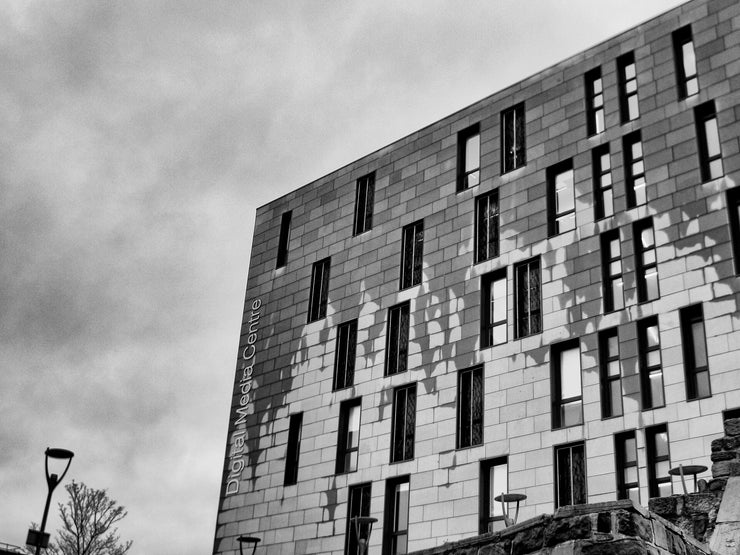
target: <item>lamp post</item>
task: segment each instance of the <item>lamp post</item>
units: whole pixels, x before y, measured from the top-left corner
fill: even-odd
[[[354,525],[354,528],[358,544],[360,555],[365,555],[367,552],[370,537],[372,530],[373,524],[377,522],[377,518],[362,516],[356,516],[351,519]],[[363,535],[363,527],[367,533]]]
[[[45,530],[52,494],[57,485],[62,481],[70,466],[74,453],[66,449],[54,448],[47,448],[45,452],[45,472],[48,489],[48,493],[42,520],[41,525],[39,530],[29,530],[26,541],[27,545],[35,547],[35,555],[40,555],[42,548],[48,547],[49,539],[49,534]],[[49,459],[54,459],[60,461],[66,461],[66,465],[60,477],[57,473],[49,473]]]
[[[260,538],[248,536],[240,536],[236,539],[239,543],[240,555],[244,555],[243,551],[243,547],[242,547],[244,543],[251,544],[252,546],[252,555],[254,555],[258,543],[261,541]]]

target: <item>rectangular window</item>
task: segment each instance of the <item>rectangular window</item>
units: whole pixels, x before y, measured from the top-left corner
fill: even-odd
[[[592,150],[592,158],[593,178],[595,202],[595,218],[600,219],[614,215],[614,196],[609,147],[608,143]]]
[[[574,182],[574,174],[572,160],[567,160],[547,169],[548,203],[548,236],[553,236],[576,228],[575,211]]]
[[[733,252],[735,273],[740,275],[740,188],[732,188],[727,191],[727,203]]]
[[[457,190],[461,191],[479,184],[480,180],[480,124],[475,124],[458,133],[457,175]]]
[[[649,497],[666,497],[672,495],[672,481],[669,474],[670,464],[670,456],[668,432],[666,424],[645,428],[648,465],[648,475]]]
[[[391,463],[414,459],[415,420],[416,405],[416,384],[406,386],[394,389],[391,447]]]
[[[737,408],[729,409],[723,411],[722,416],[722,420],[723,422],[729,419],[731,419],[740,418],[740,407]]]
[[[540,262],[538,257],[515,265],[516,312],[515,316],[517,336],[519,338],[541,332]]]
[[[511,108],[506,110],[501,113],[501,159],[502,173],[506,173],[515,169],[522,167],[526,164],[526,131],[524,103],[521,103]]]
[[[335,353],[333,390],[342,389],[354,385],[354,373],[357,333],[357,319],[341,324],[337,328],[337,335]]]
[[[638,470],[637,445],[635,430],[621,433],[615,435],[615,446],[617,489],[617,499],[631,499],[635,504],[640,505]]]
[[[501,503],[495,501],[495,497],[508,492],[508,460],[506,456],[493,459],[481,461],[480,466],[480,491],[479,496],[480,504],[479,515],[480,513],[479,530],[480,534],[502,530],[505,528],[503,509]]]
[[[276,268],[284,267],[287,263],[288,247],[289,246],[292,211],[287,211],[282,214],[277,256]]]
[[[684,99],[690,96],[697,94],[699,90],[698,77],[696,66],[696,61],[692,36],[691,26],[689,25],[673,32],[673,43],[677,82],[679,99]]]
[[[645,204],[647,201],[647,184],[645,174],[644,158],[640,132],[636,131],[628,135],[623,138],[623,148],[625,175],[625,183],[628,209],[636,206]]]
[[[489,193],[480,196],[476,198],[475,242],[476,263],[496,257],[499,253],[499,213],[498,190],[494,190]]]
[[[589,136],[603,132],[605,128],[604,111],[604,101],[601,68],[597,67],[585,74],[587,130]]]
[[[680,309],[680,315],[687,396],[688,400],[710,397],[711,393],[708,361],[702,305],[698,304]]]
[[[555,447],[555,498],[555,508],[570,505],[583,504],[587,503],[585,456],[585,447],[583,442]]]
[[[284,479],[284,485],[293,485],[297,483],[297,476],[299,464],[302,420],[303,414],[298,413],[290,416],[285,468]]]
[[[356,529],[352,519],[355,517],[369,517],[371,505],[371,483],[349,486],[347,518],[345,537],[345,555],[359,555],[363,553],[357,540]],[[360,527],[360,533],[363,534],[362,540],[366,543],[368,539],[366,535],[367,531],[367,527]]]
[[[642,303],[655,300],[660,297],[655,239],[654,231],[651,219],[646,219],[634,223],[633,231],[635,248],[634,249],[636,260],[636,277],[638,298],[638,302]]]
[[[622,401],[621,368],[618,332],[617,327],[599,332],[599,350],[600,372],[601,396],[602,418],[607,418],[622,415],[623,411]]]
[[[330,258],[326,258],[313,264],[309,302],[308,323],[316,321],[325,318],[327,307],[330,270]]]
[[[343,401],[340,406],[340,412],[337,447],[336,474],[343,473],[353,472],[357,470],[359,446],[360,423],[361,407],[361,398]]]
[[[388,480],[386,486],[385,519],[383,530],[383,553],[390,555],[408,554],[408,531],[410,496],[409,475]]]
[[[556,344],[551,347],[552,425],[553,429],[583,424],[581,366],[580,345],[578,339]]]
[[[401,289],[405,289],[420,284],[422,279],[423,244],[424,238],[424,234],[423,219],[403,227],[402,239],[401,284]]]
[[[354,235],[358,235],[373,228],[372,224],[374,201],[374,195],[375,173],[373,172],[358,179],[356,183],[356,193],[354,219]]]
[[[637,325],[642,399],[642,410],[660,407],[665,405],[664,397],[663,376],[660,345],[660,339],[657,316],[638,321]]]
[[[507,339],[507,303],[506,268],[481,276],[481,347],[484,348],[505,343]]]
[[[699,156],[702,180],[704,182],[719,178],[724,174],[723,169],[722,156],[716,111],[714,101],[709,101],[695,108],[695,120],[696,124]]]
[[[483,367],[479,366],[458,372],[457,435],[457,448],[463,448],[483,444]]]
[[[410,306],[408,301],[390,308],[388,318],[388,327],[386,345],[386,362],[385,375],[387,376],[407,371],[407,363],[409,332],[409,314]]]
[[[630,52],[621,56],[617,59],[618,77],[618,83],[620,106],[621,122],[624,123],[637,119],[639,115],[637,88],[636,67],[635,63],[634,52]]]
[[[601,249],[604,308],[605,313],[624,308],[623,284],[623,271],[621,257],[621,246],[618,228],[601,234]]]

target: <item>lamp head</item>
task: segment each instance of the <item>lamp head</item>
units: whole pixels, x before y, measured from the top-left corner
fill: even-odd
[[[254,554],[256,550],[257,545],[261,540],[260,538],[249,536],[240,536],[236,539],[239,543],[240,553],[243,555],[242,546],[244,544],[252,545],[252,554]]]

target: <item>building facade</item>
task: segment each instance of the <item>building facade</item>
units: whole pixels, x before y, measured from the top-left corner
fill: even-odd
[[[568,505],[630,498],[641,504],[681,487],[667,472],[679,464],[710,464],[710,441],[722,433],[723,417],[735,415],[740,403],[740,140],[740,4],[733,0],[693,0],[499,92],[258,209],[252,250],[213,554],[238,554],[238,535],[259,536],[261,553],[356,553],[357,544],[348,519],[361,515],[379,519],[370,538],[370,553],[402,553],[436,546],[503,527],[502,509],[492,499],[501,492],[524,493],[520,521]]]

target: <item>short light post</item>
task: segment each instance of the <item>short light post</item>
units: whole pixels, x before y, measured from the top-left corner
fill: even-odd
[[[257,544],[261,541],[260,538],[248,536],[240,536],[236,539],[239,543],[240,555],[244,555],[243,548],[243,544],[252,545],[252,550],[251,555],[255,555]]]
[[[377,522],[377,518],[362,516],[356,516],[351,519],[354,526],[354,530],[356,535],[360,555],[366,555],[369,544],[369,541],[372,530],[373,524]]]
[[[40,555],[42,548],[47,548],[49,543],[49,534],[45,533],[45,529],[51,500],[52,494],[57,485],[62,481],[70,466],[74,453],[66,449],[54,448],[47,448],[45,452],[45,472],[48,489],[48,493],[40,529],[36,530],[31,529],[28,532],[26,543],[30,546],[35,547],[35,555]],[[66,465],[60,477],[57,473],[49,473],[49,459],[62,462],[66,460]]]

